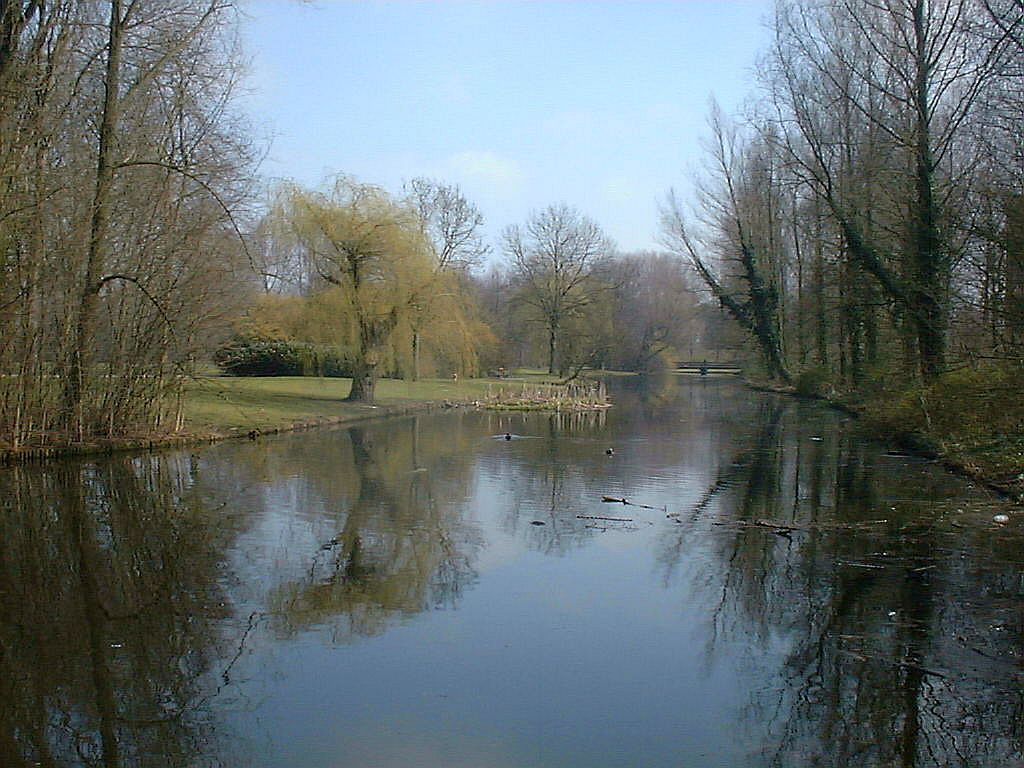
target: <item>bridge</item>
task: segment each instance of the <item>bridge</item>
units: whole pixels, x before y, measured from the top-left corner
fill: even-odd
[[[742,373],[742,363],[731,361],[709,361],[705,360],[693,361],[676,361],[676,371],[686,373],[695,373],[700,375],[717,374],[727,374],[738,375]]]

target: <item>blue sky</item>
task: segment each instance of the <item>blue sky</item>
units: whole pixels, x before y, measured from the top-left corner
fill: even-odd
[[[707,102],[713,93],[727,112],[738,109],[755,88],[755,63],[769,40],[763,22],[771,7],[771,0],[677,0],[673,2],[511,2],[390,2],[251,0],[244,29],[247,51],[252,60],[245,106],[271,143],[262,170],[267,179],[289,177],[312,187],[338,171],[398,192],[404,180],[423,175],[458,184],[486,217],[488,233],[495,241],[503,226],[525,220],[531,211],[563,201],[596,220],[624,251],[656,247],[658,203],[671,185],[686,191],[693,171],[701,163],[700,138],[706,131]]]

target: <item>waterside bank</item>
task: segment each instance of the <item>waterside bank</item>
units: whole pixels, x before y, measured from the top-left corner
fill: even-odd
[[[503,394],[511,398],[528,387],[533,398],[531,410],[569,411],[575,404],[559,386],[548,381],[546,374],[526,371],[504,379],[434,379],[414,381],[382,379],[377,382],[375,404],[345,402],[351,387],[351,379],[303,377],[260,377],[244,378],[219,376],[197,377],[186,385],[183,404],[184,427],[176,433],[155,431],[78,443],[59,442],[0,449],[0,464],[13,464],[82,455],[151,450],[239,438],[255,438],[264,435],[351,424],[443,408],[472,407],[501,409],[510,406]],[[582,410],[596,407],[593,397],[581,398],[578,405]],[[549,401],[544,403],[543,392],[549,392]],[[575,385],[582,393],[585,387]]]
[[[946,468],[1020,502],[1024,502],[1024,381],[1021,373],[995,367],[982,370],[967,369],[946,374],[930,385],[880,389],[863,393],[809,392],[794,387],[753,380],[747,382],[753,389],[821,400],[856,417],[865,436],[882,440],[939,462]]]

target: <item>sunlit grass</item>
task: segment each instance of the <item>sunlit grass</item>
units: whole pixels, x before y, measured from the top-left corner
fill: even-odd
[[[198,434],[227,434],[257,430],[265,432],[329,423],[342,423],[426,404],[461,403],[492,400],[496,394],[506,390],[513,394],[521,387],[556,380],[542,370],[519,369],[511,372],[507,379],[427,379],[416,381],[382,379],[377,382],[375,406],[344,402],[351,388],[351,379],[303,377],[240,377],[212,376],[198,377],[187,385],[184,406],[186,431]]]
[[[243,378],[213,376],[197,378],[187,386],[185,402],[186,430],[199,433],[227,433],[252,430],[269,431],[327,422],[341,423],[374,415],[381,411],[428,403],[465,402],[482,398],[494,380],[478,379],[408,381],[383,379],[378,382],[376,392],[376,407],[344,402],[351,388],[351,379],[300,377],[261,377]]]

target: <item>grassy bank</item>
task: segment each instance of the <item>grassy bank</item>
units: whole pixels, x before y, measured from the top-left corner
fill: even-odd
[[[987,366],[950,372],[929,385],[904,386],[877,384],[861,392],[823,395],[793,387],[784,387],[766,382],[747,381],[755,389],[820,399],[860,417],[860,427],[867,436],[888,441],[943,462],[948,468],[975,479],[1024,502],[1024,370],[1000,366]]]
[[[384,379],[378,381],[374,406],[344,402],[352,384],[349,379],[325,379],[305,377],[243,378],[221,377],[202,377],[187,386],[184,406],[186,431],[195,435],[231,435],[255,430],[264,433],[332,423],[337,424],[448,403],[463,403],[481,399],[485,396],[489,381],[484,379],[407,381]]]
[[[864,426],[871,433],[937,457],[951,467],[1006,492],[1020,500],[1024,500],[1024,370],[991,366],[974,369],[965,369],[947,374],[932,384],[874,393],[856,404],[863,417]]]
[[[81,443],[67,443],[55,438],[43,444],[22,446],[13,450],[0,445],[0,464],[127,450],[141,450],[217,440],[230,437],[263,434],[354,422],[440,407],[470,404],[492,407],[500,403],[499,391],[512,392],[525,386],[555,391],[552,378],[540,370],[514,370],[506,379],[432,379],[415,381],[384,379],[378,381],[374,406],[344,402],[351,388],[351,379],[300,377],[232,377],[213,375],[198,376],[188,382],[184,391],[183,405],[184,425],[180,432],[156,432],[150,431]],[[548,409],[572,410],[572,404],[563,400],[548,403]]]
[[[191,382],[186,390],[185,409],[186,431],[196,435],[225,435],[274,432],[327,424],[336,424],[430,407],[471,403],[497,409],[566,410],[607,407],[603,384],[593,386],[580,382],[564,386],[545,383],[546,374],[533,371],[517,371],[507,379],[443,379],[412,381],[385,379],[378,381],[374,406],[344,402],[351,385],[350,379],[323,379],[302,377],[242,378],[205,376]]]

